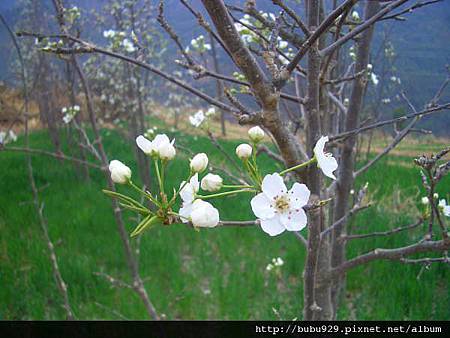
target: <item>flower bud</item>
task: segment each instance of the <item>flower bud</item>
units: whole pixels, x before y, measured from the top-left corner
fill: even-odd
[[[190,163],[190,167],[193,172],[201,172],[205,170],[207,168],[208,164],[208,158],[206,154],[204,153],[198,153],[200,154],[196,154]]]
[[[245,144],[240,144],[236,149],[236,155],[241,159],[246,159],[250,157],[252,153],[252,147],[248,144],[243,143]]]
[[[191,218],[192,224],[196,227],[215,227],[219,222],[219,214],[218,210],[209,203],[202,200],[195,200],[192,206]]]
[[[217,191],[221,189],[223,185],[223,179],[218,175],[213,174],[209,173],[202,179],[201,184],[201,188],[206,191],[213,192]]]
[[[112,160],[109,165],[109,169],[111,173],[111,178],[114,183],[123,184],[127,183],[130,180],[131,176],[131,169],[118,160]]]
[[[434,193],[433,196],[434,199],[438,199],[439,197],[438,193]]]
[[[429,202],[428,197],[422,197],[421,201],[423,205],[427,205]]]
[[[256,143],[260,142],[264,137],[265,136],[265,132],[258,126],[256,126],[249,129],[248,134],[251,140]]]

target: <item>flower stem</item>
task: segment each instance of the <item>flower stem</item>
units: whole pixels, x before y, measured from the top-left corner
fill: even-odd
[[[212,198],[225,196],[240,193],[249,192],[253,193],[258,191],[254,189],[241,189],[239,190],[229,191],[215,194],[207,195],[196,195],[197,198],[202,199],[207,199]]]
[[[134,188],[137,191],[145,196],[152,202],[157,206],[159,207],[160,205],[158,201],[149,193],[143,190],[137,186],[130,180],[128,182],[130,186]]]
[[[249,188],[253,188],[254,190],[255,186],[249,185],[223,185],[222,188],[230,188],[234,189]]]
[[[284,170],[279,173],[280,175],[284,175],[289,172],[306,167],[311,164],[317,161],[316,157],[314,155],[314,157],[307,161],[298,165],[292,167]]]
[[[157,177],[161,193],[164,194],[164,189],[163,182],[161,176],[160,167],[159,169],[158,159],[155,159],[154,161]]]

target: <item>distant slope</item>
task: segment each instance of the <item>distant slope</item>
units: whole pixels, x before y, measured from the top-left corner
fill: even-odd
[[[420,109],[435,92],[446,75],[445,66],[450,63],[450,0],[444,0],[438,3],[415,10],[412,14],[404,15],[408,19],[404,22],[392,21],[386,22],[385,25],[393,25],[392,40],[398,56],[397,63],[398,73],[402,81],[404,89],[407,94]],[[184,40],[188,41],[192,38],[204,32],[196,23],[192,16],[178,0],[166,0],[166,15],[169,21]],[[0,1],[0,12],[6,17],[10,24],[14,25],[17,20],[17,1]],[[0,80],[8,80],[9,75],[9,63],[12,52],[11,48],[0,48]],[[447,130],[450,125],[450,113],[444,113],[429,120],[427,124],[433,123],[433,129],[442,133],[450,134]],[[72,3],[85,10],[84,13],[93,8],[101,8],[108,0],[73,0]],[[2,26],[0,32],[0,44],[7,47],[11,42]],[[258,1],[258,6],[262,9],[268,11],[276,11],[270,1]],[[201,9],[197,1],[191,1],[197,8]],[[242,3],[242,1],[234,0],[226,3]],[[380,36],[381,27],[378,25],[377,36]],[[39,0],[48,3],[51,9],[50,0]],[[360,1],[359,8],[363,6],[365,1]],[[446,99],[450,99],[450,95],[446,95]],[[411,4],[416,2],[410,0]]]

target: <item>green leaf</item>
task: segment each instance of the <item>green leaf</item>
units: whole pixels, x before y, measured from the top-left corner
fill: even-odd
[[[132,205],[138,208],[145,209],[147,209],[142,204],[136,201],[132,198],[128,196],[121,194],[120,193],[104,189],[103,188],[102,192],[111,197],[116,198],[120,200],[126,204]]]
[[[139,235],[145,230],[150,227],[154,225],[161,220],[160,219],[157,215],[153,216],[149,215],[143,219],[131,234],[130,236],[133,237],[135,237]]]
[[[149,209],[145,208],[141,208],[128,204],[120,202],[119,201],[120,206],[129,210],[135,211],[144,216],[151,214],[151,212]]]

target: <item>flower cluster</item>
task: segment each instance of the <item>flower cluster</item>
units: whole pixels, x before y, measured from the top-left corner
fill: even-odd
[[[445,216],[450,217],[450,205],[448,205],[445,199],[439,199],[439,195],[436,193],[433,194],[433,199],[434,199],[433,203],[436,203],[437,201],[438,210],[440,210]],[[426,196],[425,196],[421,198],[421,202],[423,205],[428,207],[430,203],[429,198]]]
[[[113,183],[128,185],[137,191],[153,204],[157,208],[148,208],[141,203],[128,196],[115,192],[104,190],[109,196],[119,199],[122,207],[138,212],[143,216],[143,219],[130,235],[135,236],[147,229],[157,224],[187,223],[197,228],[209,228],[216,227],[220,222],[219,211],[208,200],[221,197],[243,193],[255,194],[249,204],[263,231],[272,236],[278,235],[285,231],[299,231],[306,227],[307,221],[307,216],[304,209],[310,199],[310,191],[306,185],[296,182],[288,189],[284,181],[283,175],[294,170],[299,170],[315,162],[324,174],[332,179],[336,179],[333,173],[337,168],[338,164],[335,158],[324,150],[328,137],[321,137],[314,148],[314,157],[308,161],[276,173],[267,174],[263,177],[257,161],[257,145],[265,139],[265,131],[256,125],[248,131],[249,143],[242,143],[235,148],[236,156],[241,160],[251,182],[243,185],[233,185],[225,184],[222,177],[208,171],[209,159],[205,153],[198,153],[190,160],[187,178],[180,183],[178,188],[173,187],[173,193],[170,197],[165,191],[166,186],[165,173],[167,165],[176,157],[175,140],[170,140],[166,134],[158,134],[151,140],[142,135],[136,137],[136,145],[153,160],[159,187],[159,191],[155,193],[141,189],[132,182],[130,168],[118,160],[111,161],[109,168]],[[198,125],[204,123],[200,115],[207,115],[199,111],[193,118]],[[175,204],[180,198],[180,206],[178,213],[174,211]],[[282,260],[277,260],[275,266],[282,266]]]
[[[199,110],[193,115],[189,116],[189,120],[190,124],[196,128],[203,127],[208,128],[208,123],[207,123],[211,117],[215,115],[216,112],[214,107],[210,107],[205,113],[203,110]]]
[[[205,39],[204,35],[201,35],[191,40],[190,44],[196,52],[203,53],[207,51],[211,50],[211,44],[205,42]]]
[[[63,107],[61,110],[61,112],[63,115],[62,119],[65,124],[69,124],[80,111],[80,107],[78,105],[74,105],[74,106],[67,107]]]
[[[108,39],[111,40],[113,48],[117,49],[121,47],[126,51],[126,52],[131,53],[137,50],[132,40],[135,40],[135,36],[133,31],[132,34],[133,39],[131,40],[126,37],[126,33],[121,31],[117,32],[111,29],[103,31],[103,36]]]
[[[266,271],[271,271],[275,269],[273,268],[279,268],[284,265],[284,262],[282,258],[278,257],[272,259],[271,263],[269,263],[266,267]]]

